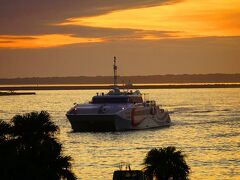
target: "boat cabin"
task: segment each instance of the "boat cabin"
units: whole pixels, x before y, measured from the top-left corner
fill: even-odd
[[[102,96],[94,96],[92,99],[91,103],[93,104],[110,103],[135,103],[133,104],[138,103],[143,103],[143,100],[141,96],[135,95],[130,96],[124,95],[117,96],[115,95],[104,95]]]

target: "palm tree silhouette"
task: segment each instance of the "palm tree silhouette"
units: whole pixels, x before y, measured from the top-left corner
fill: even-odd
[[[185,155],[183,155],[181,151],[177,151],[175,147],[169,146],[171,147],[155,149],[157,148],[155,148],[149,151],[146,156],[143,164],[145,165],[144,170],[144,172],[148,179],[151,180],[154,178],[158,180],[166,180],[170,179],[177,180],[184,180],[188,179],[190,168],[187,164],[185,160]]]
[[[2,150],[0,150],[0,160],[3,159],[3,160],[0,166],[1,168],[4,163],[6,163],[7,159],[2,158],[3,153],[7,154],[7,157],[11,156],[12,163],[6,168],[2,167],[6,170],[0,172],[10,179],[23,179],[28,180],[33,179],[38,180],[42,179],[47,180],[58,180],[60,179],[75,180],[76,178],[74,174],[71,170],[71,156],[62,156],[62,145],[55,137],[56,134],[59,133],[59,128],[51,121],[49,113],[45,111],[41,111],[40,113],[36,112],[33,112],[22,115],[17,115],[13,117],[12,121],[12,125],[4,122],[0,122],[0,132],[2,128],[4,130],[0,135],[0,139],[2,139],[0,143],[0,148],[4,146],[3,150],[9,151],[10,148],[11,155],[7,152],[2,152]],[[2,177],[1,173],[0,176]]]

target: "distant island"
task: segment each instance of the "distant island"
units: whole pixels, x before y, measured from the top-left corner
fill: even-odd
[[[182,75],[161,75],[139,76],[118,76],[118,85],[120,88],[143,89],[165,89],[188,88],[240,88],[240,74],[197,74],[189,75],[186,74]],[[113,78],[112,76],[81,76],[77,77],[42,77],[24,78],[4,79],[0,79],[0,91],[9,91],[32,90],[69,90],[92,89],[108,89],[112,88]]]
[[[118,76],[118,83],[121,84],[158,84],[165,83],[163,84],[194,83],[240,83],[240,74],[192,74],[174,75],[168,74],[170,75],[160,75],[138,76]],[[76,77],[42,77],[22,78],[0,79],[0,85],[25,85],[29,84],[34,85],[53,84],[51,85],[58,84],[67,84],[65,85],[74,84],[112,84],[113,80],[112,76],[80,76]]]
[[[0,90],[0,96],[6,96],[21,95],[34,95],[37,93],[33,92],[19,92],[9,91],[5,91],[1,92]]]

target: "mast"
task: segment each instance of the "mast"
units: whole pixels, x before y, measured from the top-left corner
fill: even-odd
[[[114,62],[113,66],[114,74],[114,87],[117,87],[117,67],[116,62],[116,58],[114,55]]]

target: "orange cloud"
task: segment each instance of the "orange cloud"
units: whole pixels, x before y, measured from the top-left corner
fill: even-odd
[[[47,48],[60,46],[73,44],[80,43],[94,43],[101,42],[105,41],[101,38],[85,38],[75,37],[71,35],[67,34],[49,34],[45,35],[34,35],[30,36],[14,35],[0,35],[0,48]]]
[[[96,16],[76,18],[70,18],[63,22],[57,25],[77,25],[93,27],[110,28],[120,28],[137,29],[149,31],[167,31],[182,32],[177,34],[176,38],[195,37],[220,36],[240,36],[240,0],[203,0],[199,1],[193,0],[185,0],[178,3],[162,5],[160,6],[114,11],[107,14]],[[145,39],[161,39],[162,37],[157,37],[154,35],[147,35]]]

